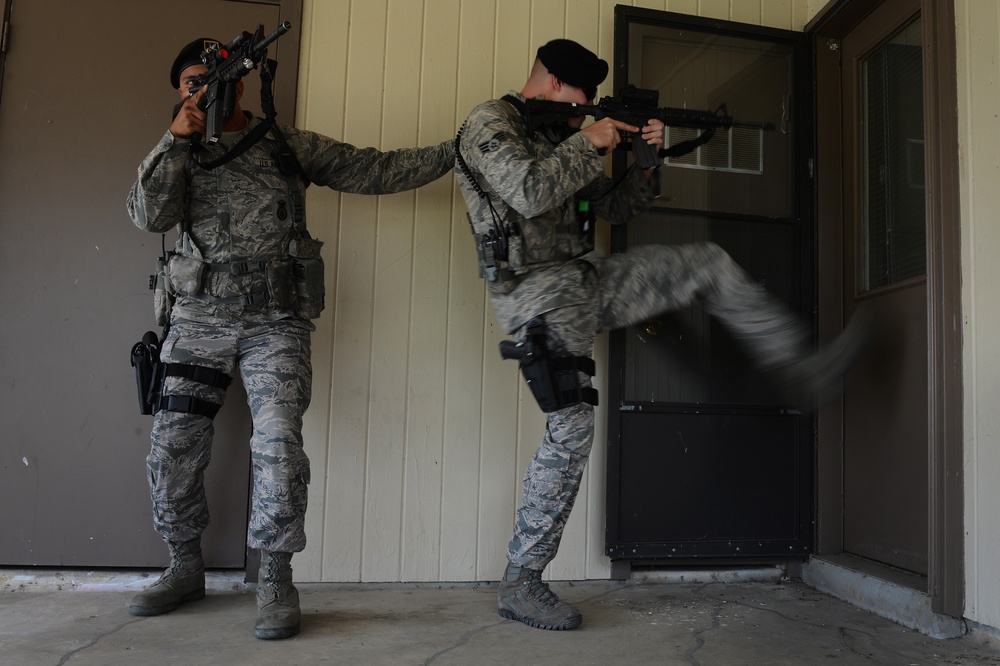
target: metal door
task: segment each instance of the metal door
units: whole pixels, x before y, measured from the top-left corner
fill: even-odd
[[[844,397],[844,550],[924,575],[928,570],[928,339],[922,52],[922,33],[918,0],[887,0],[842,40],[842,96],[846,133],[844,143],[844,311],[846,318],[863,303],[874,315],[876,336],[870,349],[859,359]]]
[[[125,212],[125,199],[139,163],[166,130],[177,93],[168,84],[169,64],[184,43],[206,34],[227,41],[262,22],[267,30],[280,22],[281,4],[194,0],[92,0],[88,2],[35,0],[12,3],[0,99],[0,372],[0,507],[0,565],[79,566],[160,566],[167,553],[152,527],[145,466],[151,420],[138,414],[135,384],[127,357],[131,345],[154,324],[147,280],[161,246],[160,236],[137,231]],[[216,421],[217,435],[207,481],[212,520],[204,539],[207,564],[212,567],[242,567],[245,561],[250,421],[242,387],[234,384]],[[286,35],[271,52],[294,54],[280,74],[294,81],[298,39]],[[281,118],[291,121],[290,105],[281,101]],[[260,94],[248,84],[248,108]]]
[[[811,419],[784,404],[720,325],[698,305],[611,334],[607,554],[618,561],[805,556],[812,548],[812,462]],[[809,318],[813,302],[810,209],[801,136],[807,136],[810,115],[804,101],[805,43],[801,34],[647,10],[617,7],[615,91],[630,83],[660,91],[660,106],[714,109],[725,103],[728,113],[739,119],[774,123],[775,131],[742,128],[720,133],[694,153],[668,160],[660,170],[662,194],[648,213],[611,233],[613,250],[646,243],[717,242],[764,287]],[[669,144],[693,138],[690,131],[670,129]],[[621,174],[626,162],[619,158],[614,169]]]

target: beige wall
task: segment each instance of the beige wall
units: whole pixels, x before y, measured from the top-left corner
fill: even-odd
[[[1000,122],[997,115],[1000,104],[1000,4],[991,0],[956,0],[959,116],[961,159],[963,263],[963,335],[964,359],[966,538],[966,617],[982,624],[1000,628],[1000,520],[998,482],[1000,475],[1000,342],[1000,308],[996,307],[1000,284],[1000,226],[996,220],[1000,205]]]
[[[503,337],[488,307],[476,267],[463,204],[450,176],[416,192],[375,198],[312,189],[308,197],[310,229],[326,243],[328,301],[314,338],[314,399],[306,418],[307,447],[313,471],[307,529],[310,545],[296,560],[297,581],[453,581],[496,580],[502,571],[521,477],[543,431],[543,417],[520,381],[515,363],[500,361],[496,343]],[[297,125],[360,145],[390,148],[431,144],[452,138],[468,111],[477,103],[522,86],[537,46],[557,36],[577,39],[612,60],[614,1],[599,0],[305,0]],[[547,572],[555,579],[604,578],[610,564],[603,555],[605,444],[599,433],[585,482],[558,556]],[[806,25],[811,0],[663,0],[635,5],[796,30]],[[606,367],[606,338],[598,342],[598,367]],[[598,410],[598,433],[605,432],[606,405]],[[606,396],[606,377],[598,375],[598,388]]]

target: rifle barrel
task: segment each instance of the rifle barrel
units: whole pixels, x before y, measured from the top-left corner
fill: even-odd
[[[280,24],[277,27],[271,34],[255,45],[255,51],[259,51],[264,49],[271,43],[290,30],[292,26],[291,21],[285,21]]]

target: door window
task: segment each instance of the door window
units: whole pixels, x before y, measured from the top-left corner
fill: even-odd
[[[864,292],[888,286],[925,274],[926,245],[924,179],[924,146],[921,23],[919,17],[861,61],[863,157],[862,161],[861,272],[860,289]]]

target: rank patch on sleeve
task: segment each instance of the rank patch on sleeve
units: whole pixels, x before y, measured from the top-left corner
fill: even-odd
[[[499,132],[488,141],[480,144],[478,147],[482,153],[492,152],[500,148],[501,141],[505,138],[503,132]]]

